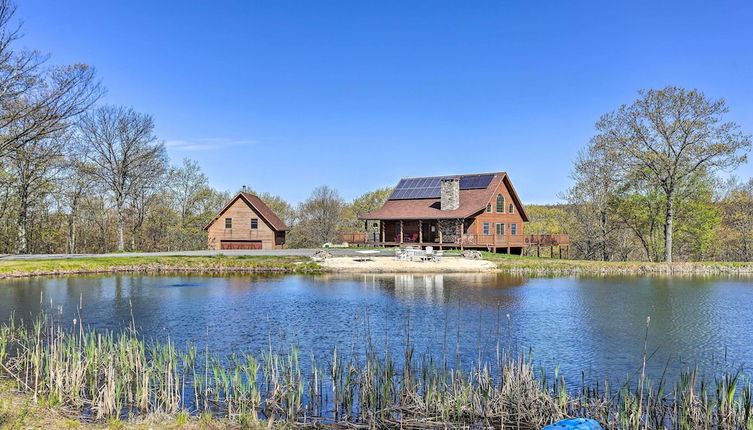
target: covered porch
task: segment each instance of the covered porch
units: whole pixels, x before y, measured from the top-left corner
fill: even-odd
[[[425,246],[440,245],[458,245],[470,222],[460,219],[436,219],[420,220],[369,220],[365,222],[366,227],[365,242],[377,245],[384,245],[391,246],[404,244]]]

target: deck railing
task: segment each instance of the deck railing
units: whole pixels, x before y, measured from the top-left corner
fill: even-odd
[[[563,234],[558,234],[536,235],[531,234],[511,235],[483,235],[463,234],[465,235],[455,237],[451,236],[444,237],[443,245],[483,246],[506,247],[551,246],[570,245],[569,235]],[[346,234],[342,235],[342,241],[354,244],[382,243],[389,244],[396,244],[400,241],[389,240],[382,242],[376,233],[368,235],[364,234]],[[406,244],[415,243],[410,241],[405,241]]]
[[[462,236],[462,244],[465,246],[471,246],[475,245],[482,246],[511,246],[515,247],[520,246],[556,246],[569,244],[569,236],[564,234],[546,235],[531,235],[527,234],[521,235],[477,235],[467,234]]]

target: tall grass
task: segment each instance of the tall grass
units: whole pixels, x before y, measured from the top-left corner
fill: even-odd
[[[608,383],[568,385],[556,367],[549,378],[546,371],[537,376],[530,356],[513,354],[498,346],[497,358],[462,369],[448,367],[444,358],[438,360],[428,355],[416,357],[408,340],[402,358],[373,348],[367,339],[365,356],[355,359],[334,350],[328,363],[319,364],[311,356],[309,369],[302,369],[299,349],[293,347],[283,354],[270,349],[259,356],[237,353],[223,358],[192,345],[177,348],[170,339],[145,342],[132,327],[117,333],[84,329],[79,322],[67,330],[47,314],[26,325],[13,320],[0,326],[0,372],[37,400],[77,408],[88,420],[106,420],[156,412],[175,414],[213,415],[246,424],[265,419],[295,423],[319,422],[372,427],[396,426],[417,428],[451,426],[537,429],[563,417],[579,416],[592,417],[610,429],[753,429],[753,387],[740,373],[728,374],[710,381],[702,381],[696,370],[686,372],[673,384],[651,380],[642,371],[640,378],[614,387]]]

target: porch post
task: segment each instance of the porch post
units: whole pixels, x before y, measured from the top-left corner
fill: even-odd
[[[400,243],[403,243],[404,239],[403,221],[404,220],[400,220]]]
[[[419,243],[423,243],[422,227],[423,225],[422,220],[420,220],[418,221],[419,235]]]
[[[385,224],[383,220],[380,220],[380,227],[381,241],[383,245],[385,242]]]
[[[464,244],[464,240],[463,236],[465,235],[464,218],[459,221],[461,222],[460,227],[460,249],[463,250]]]

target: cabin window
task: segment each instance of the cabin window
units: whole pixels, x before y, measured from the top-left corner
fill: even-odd
[[[511,223],[510,226],[511,231],[511,235],[517,235],[517,223]]]
[[[227,229],[231,229],[232,227],[232,218],[225,218],[225,228]]]
[[[483,234],[485,235],[489,235],[490,233],[490,223],[486,222],[484,223],[483,224]]]
[[[258,219],[251,219],[250,224],[250,228],[253,229],[257,229],[258,227]]]
[[[496,223],[496,234],[499,235],[505,235],[505,223]]]
[[[508,212],[511,213],[515,212],[514,211],[514,205],[511,203],[510,203],[508,208]]]
[[[492,212],[492,205],[490,203],[487,205],[486,212]]]
[[[500,213],[504,213],[504,197],[502,194],[498,194],[497,198],[496,199],[496,212]]]

